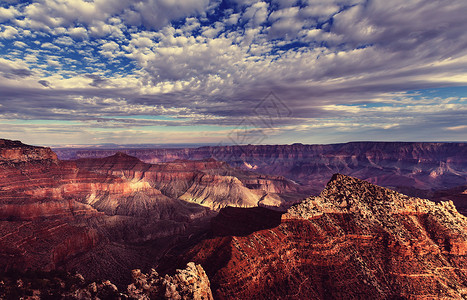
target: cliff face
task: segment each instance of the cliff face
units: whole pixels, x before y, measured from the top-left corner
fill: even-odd
[[[467,219],[458,213],[452,202],[435,203],[430,201],[411,197],[344,175],[335,175],[318,197],[312,197],[289,209],[281,218],[280,222],[254,232],[237,230],[237,235],[222,231],[222,224],[231,224],[235,211],[229,211],[226,217],[221,214],[213,220],[217,231],[212,232],[216,237],[203,241],[187,254],[186,259],[201,264],[210,278],[214,296],[220,299],[264,299],[277,297],[291,299],[345,299],[356,298],[373,299],[404,298],[419,299],[448,297],[459,299],[467,297]],[[243,220],[238,226],[248,222]]]
[[[15,141],[0,139],[0,163],[3,161],[20,162],[49,159],[57,161],[57,156],[50,148],[29,146],[24,144],[19,141]]]

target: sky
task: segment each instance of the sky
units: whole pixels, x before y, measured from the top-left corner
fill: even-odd
[[[0,1],[0,137],[37,145],[104,144],[167,144],[281,144],[300,143],[315,144],[360,141],[467,141],[467,2],[463,0],[280,0],[264,1],[242,0],[56,0],[22,1]]]

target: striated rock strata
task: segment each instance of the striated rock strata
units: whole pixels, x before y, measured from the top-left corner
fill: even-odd
[[[215,220],[217,232],[212,232],[218,236],[201,242],[186,255],[186,259],[202,265],[210,278],[214,297],[218,299],[436,299],[444,298],[461,299],[467,298],[467,218],[458,213],[452,202],[435,203],[428,200],[409,197],[355,178],[337,174],[328,183],[326,187],[318,197],[312,197],[289,209],[281,218],[280,224],[251,233],[244,230],[245,235],[230,235],[223,233],[221,224],[228,224],[232,222],[234,211],[229,211],[227,220],[220,214]]]
[[[194,161],[186,160],[177,160],[172,162],[157,164],[147,164],[134,157],[120,152],[112,156],[99,159],[82,159],[75,161],[78,167],[92,172],[116,176],[128,181],[150,186],[167,197],[195,203],[217,210],[226,206],[246,207],[265,206],[280,207],[287,206],[288,202],[302,199],[303,195],[299,193],[299,186],[281,176],[269,176],[233,168],[226,163],[212,159]]]
[[[76,270],[93,279],[106,277],[119,284],[130,278],[125,270],[138,267],[145,268],[156,264],[175,248],[188,247],[198,242],[208,229],[209,220],[215,213],[211,209],[217,210],[227,205],[244,207],[263,206],[283,207],[302,197],[297,191],[297,185],[282,177],[265,175],[234,169],[227,164],[213,159],[194,161],[182,160],[155,165],[145,163],[134,157],[121,153],[103,159],[83,159],[75,161],[60,161],[50,149],[25,145],[18,141],[0,140],[0,271],[12,268],[50,270],[60,269]]]
[[[410,142],[352,142],[340,144],[316,145],[293,144],[289,145],[253,145],[208,147],[177,149],[127,149],[123,150],[75,149],[55,149],[62,159],[101,157],[112,155],[117,151],[123,151],[148,163],[155,163],[171,161],[178,159],[206,159],[212,157],[228,163],[233,167],[256,171],[265,174],[280,175],[300,183],[319,193],[333,173],[340,173],[360,178],[379,185],[394,188],[410,187],[423,190],[446,189],[467,184],[467,143],[432,143]]]
[[[196,204],[168,197],[145,181],[130,180],[110,174],[93,172],[80,167],[74,161],[59,161],[50,149],[30,146],[7,140],[0,140],[0,270],[19,269],[53,270],[58,268],[75,269],[94,278],[104,277],[110,273],[111,279],[122,282],[126,270],[133,267],[146,267],[152,264],[171,247],[176,240],[186,234],[190,236],[203,228],[210,210]]]

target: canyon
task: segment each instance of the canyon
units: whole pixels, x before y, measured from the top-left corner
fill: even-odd
[[[202,237],[208,228],[210,218],[221,208],[227,206],[250,207],[263,206],[284,209],[302,198],[297,184],[280,176],[270,176],[232,168],[228,164],[211,159],[196,161],[176,161],[157,165],[144,163],[134,157],[121,153],[106,158],[69,161],[60,161],[51,149],[26,145],[18,141],[0,140],[0,249],[0,265],[3,270],[14,268],[25,270],[29,269],[52,270],[58,269],[75,270],[92,279],[102,278],[110,274],[110,279],[118,283],[130,280],[127,270],[137,267],[147,268],[154,265],[181,242],[189,245]]]
[[[84,298],[141,299],[155,298],[200,299],[248,299],[285,298],[289,299],[396,298],[424,299],[445,297],[459,299],[467,297],[467,218],[461,214],[466,208],[466,181],[465,143],[362,143],[316,146],[308,145],[211,147],[192,149],[102,150],[84,150],[64,161],[64,151],[57,154],[49,148],[26,145],[18,141],[0,140],[0,271],[2,275],[0,296],[23,295],[54,295],[76,299]],[[419,197],[408,196],[374,183],[398,188]],[[348,174],[356,174],[368,180],[357,179]]]
[[[119,151],[138,158],[147,163],[169,162],[178,159],[193,159],[197,160],[212,158],[226,162],[233,167],[276,176],[282,176],[309,188],[308,192],[317,195],[322,190],[329,179],[335,173],[340,173],[362,179],[378,185],[402,191],[415,195],[419,193],[427,193],[437,190],[449,189],[467,184],[467,143],[381,142],[351,142],[340,144],[316,145],[293,144],[289,145],[243,145],[189,148],[157,149],[144,149],[130,148],[126,149],[70,148],[53,148],[60,159],[70,159],[103,157],[112,155]]]

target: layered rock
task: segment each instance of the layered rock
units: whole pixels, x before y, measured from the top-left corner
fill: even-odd
[[[123,280],[125,269],[153,264],[157,258],[170,248],[177,239],[185,234],[191,235],[202,226],[191,224],[198,221],[204,224],[209,210],[201,206],[165,196],[158,190],[145,181],[132,180],[111,174],[94,172],[79,167],[74,161],[58,161],[50,149],[25,145],[18,142],[3,140],[0,146],[1,157],[0,163],[0,270],[15,268],[24,269],[53,270],[59,268],[77,269],[88,275],[100,276],[109,272],[116,281]],[[156,246],[147,242],[155,243],[164,238],[164,244]],[[119,265],[109,264],[111,260],[118,261]],[[121,163],[126,164],[123,158]]]
[[[203,237],[213,213],[210,208],[217,209],[230,204],[243,207],[265,205],[280,207],[284,202],[291,203],[301,197],[296,191],[296,184],[282,177],[270,176],[234,169],[227,164],[213,159],[194,161],[181,160],[157,165],[146,164],[134,157],[121,153],[102,159],[84,159],[76,161],[58,161],[50,149],[25,145],[18,142],[3,140],[0,149],[3,153],[0,162],[0,269],[30,269],[53,270],[58,268],[77,270],[92,279],[102,278],[109,274],[111,279],[119,284],[129,279],[124,270],[137,267],[145,268],[155,264],[171,252],[173,248],[188,247],[197,242]]]
[[[120,152],[112,156],[99,159],[81,159],[76,161],[78,166],[93,172],[116,176],[129,181],[147,184],[160,191],[163,195],[172,198],[200,204],[214,210],[227,206],[248,207],[254,207],[260,205],[278,207],[287,206],[288,203],[301,199],[303,195],[299,193],[299,187],[291,181],[279,176],[269,176],[247,171],[243,171],[230,167],[227,163],[211,159],[195,161],[183,160],[177,160],[172,162],[157,164],[147,164],[134,157]]]
[[[209,147],[178,149],[133,149],[119,150],[149,163],[157,163],[171,161],[177,159],[206,159],[212,157],[228,163],[232,166],[265,174],[280,175],[298,182],[319,193],[331,176],[337,172],[363,179],[382,186],[395,188],[408,187],[425,190],[440,189],[445,189],[467,184],[467,143],[376,142],[352,142],[343,144],[317,145],[305,145],[301,144],[285,145],[254,145]],[[110,156],[118,150],[77,149],[57,149],[59,155],[62,159]]]
[[[230,235],[217,231],[212,233],[219,236],[201,242],[186,255],[186,259],[201,264],[210,278],[214,296],[219,299],[260,299],[271,298],[294,299],[388,299],[395,298],[426,299],[452,298],[461,299],[467,296],[467,219],[458,213],[452,202],[435,203],[425,199],[413,198],[345,175],[335,175],[318,197],[312,197],[289,209],[281,218],[280,224],[271,223],[268,227],[249,234],[248,229],[239,235]],[[230,211],[227,218],[221,214],[212,221],[216,228],[222,228],[223,223],[230,224],[234,218],[235,211]],[[244,218],[237,226],[248,223]]]
[[[57,160],[57,156],[50,148],[42,147],[29,146],[24,144],[19,141],[15,141],[3,139],[0,139],[0,163],[11,162],[20,162],[49,159],[52,160]]]

